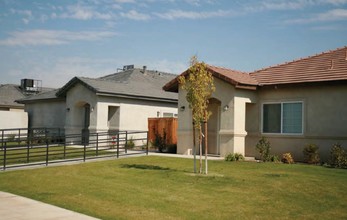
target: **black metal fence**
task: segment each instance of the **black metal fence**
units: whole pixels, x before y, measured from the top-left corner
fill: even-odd
[[[0,130],[0,170],[3,170],[18,167],[40,165],[48,165],[54,163],[59,163],[75,161],[85,161],[90,159],[94,159],[108,157],[117,157],[135,154],[148,154],[148,131],[113,131],[93,133],[75,134],[65,135],[64,130],[56,128],[36,128],[34,129],[12,129]]]

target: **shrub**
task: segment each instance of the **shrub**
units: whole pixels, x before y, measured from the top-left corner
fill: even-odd
[[[225,156],[225,161],[238,161],[242,160],[242,161],[244,160],[244,156],[240,153],[230,153]]]
[[[270,142],[264,137],[262,137],[256,145],[256,149],[259,151],[261,158],[261,160],[265,162],[265,161],[269,161],[270,157],[270,148],[271,150]]]
[[[317,164],[321,161],[320,160],[318,149],[319,149],[317,145],[313,144],[309,144],[305,146],[303,151],[304,157],[305,162],[306,162],[310,164]]]
[[[158,133],[155,134],[155,139],[153,143],[151,144],[154,146],[157,148],[158,148],[159,152],[163,153],[164,149],[166,149],[166,132],[164,131],[162,136]]]
[[[128,139],[125,145],[126,148],[129,149],[133,149],[135,146],[135,144],[133,140],[133,137],[130,137],[129,141]]]
[[[347,152],[342,148],[340,144],[335,144],[331,147],[330,154],[330,165],[334,167],[341,168],[347,168]]]
[[[280,160],[278,156],[276,155],[269,155],[267,162],[268,161],[277,163],[281,161]]]
[[[282,156],[281,162],[282,161],[284,163],[291,164],[295,163],[294,162],[292,155],[289,153],[284,153]]]

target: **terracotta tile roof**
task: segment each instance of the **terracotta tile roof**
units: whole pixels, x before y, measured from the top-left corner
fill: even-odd
[[[258,85],[257,81],[253,78],[247,73],[235,70],[233,70],[221,67],[212,66],[207,64],[207,67],[214,77],[218,78],[224,81],[233,85],[237,88],[254,89],[256,89],[257,84]],[[178,76],[166,84],[163,88],[165,91],[178,92]],[[179,75],[186,76],[188,73],[188,69],[181,74]]]
[[[319,82],[328,81],[347,80],[347,47],[338,48],[338,49],[326,52],[305,58],[301,59],[271,67],[266,68],[250,73],[250,75],[256,79],[260,85],[267,85],[290,84],[296,83]]]

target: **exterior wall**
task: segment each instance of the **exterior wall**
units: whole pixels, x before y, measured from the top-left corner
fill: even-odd
[[[256,102],[257,98],[255,91],[244,90],[240,90],[221,80],[214,77],[214,82],[216,90],[212,95],[212,97],[220,102],[219,112],[213,112],[220,115],[216,117],[219,122],[219,129],[217,132],[217,143],[218,147],[217,154],[223,156],[230,152],[236,152],[244,154],[244,144],[246,133],[245,117],[246,119],[245,111],[246,103],[251,102]],[[179,110],[183,106],[185,107],[184,111],[178,111],[178,140],[177,153],[182,154],[193,154],[193,143],[192,120],[191,110],[189,109],[189,105],[185,97],[187,92],[179,88]]]
[[[249,134],[246,138],[246,156],[259,156],[255,149],[255,145],[262,136],[267,137],[271,144],[271,153],[280,156],[284,153],[290,152],[296,161],[303,161],[303,149],[306,144],[314,144],[318,145],[321,158],[324,162],[328,160],[332,144],[336,143],[340,143],[343,147],[347,147],[347,113],[347,89],[346,85],[325,85],[307,86],[299,86],[271,88],[263,88],[258,90],[259,98],[259,103],[247,105],[246,112],[247,117],[246,122],[246,130]],[[261,121],[262,103],[267,102],[277,102],[279,101],[303,101],[303,134],[297,135],[271,134],[261,134]]]
[[[96,108],[96,94],[81,84],[77,84],[69,90],[66,95],[66,107],[64,110],[65,113],[66,111],[65,129],[66,134],[81,134],[82,130],[84,127],[84,122],[85,114],[84,105],[89,104],[91,109],[90,114],[90,124],[89,128],[92,133],[96,130],[97,113],[94,109]]]
[[[0,111],[0,129],[4,129],[21,128],[27,128],[28,126],[28,115],[26,112],[20,111]]]
[[[159,102],[130,99],[121,98],[113,97],[99,96],[96,109],[97,115],[97,122],[96,129],[99,131],[106,131],[111,129],[108,124],[108,112],[109,106],[114,106],[119,107],[119,130],[136,131],[148,131],[148,118],[163,116],[163,113],[170,113],[177,114],[177,103],[165,103]]]
[[[28,113],[29,117],[29,128],[37,128],[41,127],[54,128],[64,128],[65,120],[65,112],[66,114],[65,101],[63,100],[56,100],[54,101],[49,101],[30,103],[25,104],[25,111]]]

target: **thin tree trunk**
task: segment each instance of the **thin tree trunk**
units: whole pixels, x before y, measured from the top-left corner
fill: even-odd
[[[201,125],[200,123],[199,130],[199,142],[200,158],[199,169],[199,173],[202,174],[202,132]]]
[[[207,118],[207,114],[205,110],[205,121],[204,125],[205,135],[204,133],[205,137],[205,173],[207,176],[208,172],[208,161],[207,157],[208,149],[208,129]]]
[[[193,148],[194,162],[193,160],[194,164],[194,173],[196,173],[196,141],[195,128],[194,121],[193,124],[193,129],[192,127],[193,135]]]

